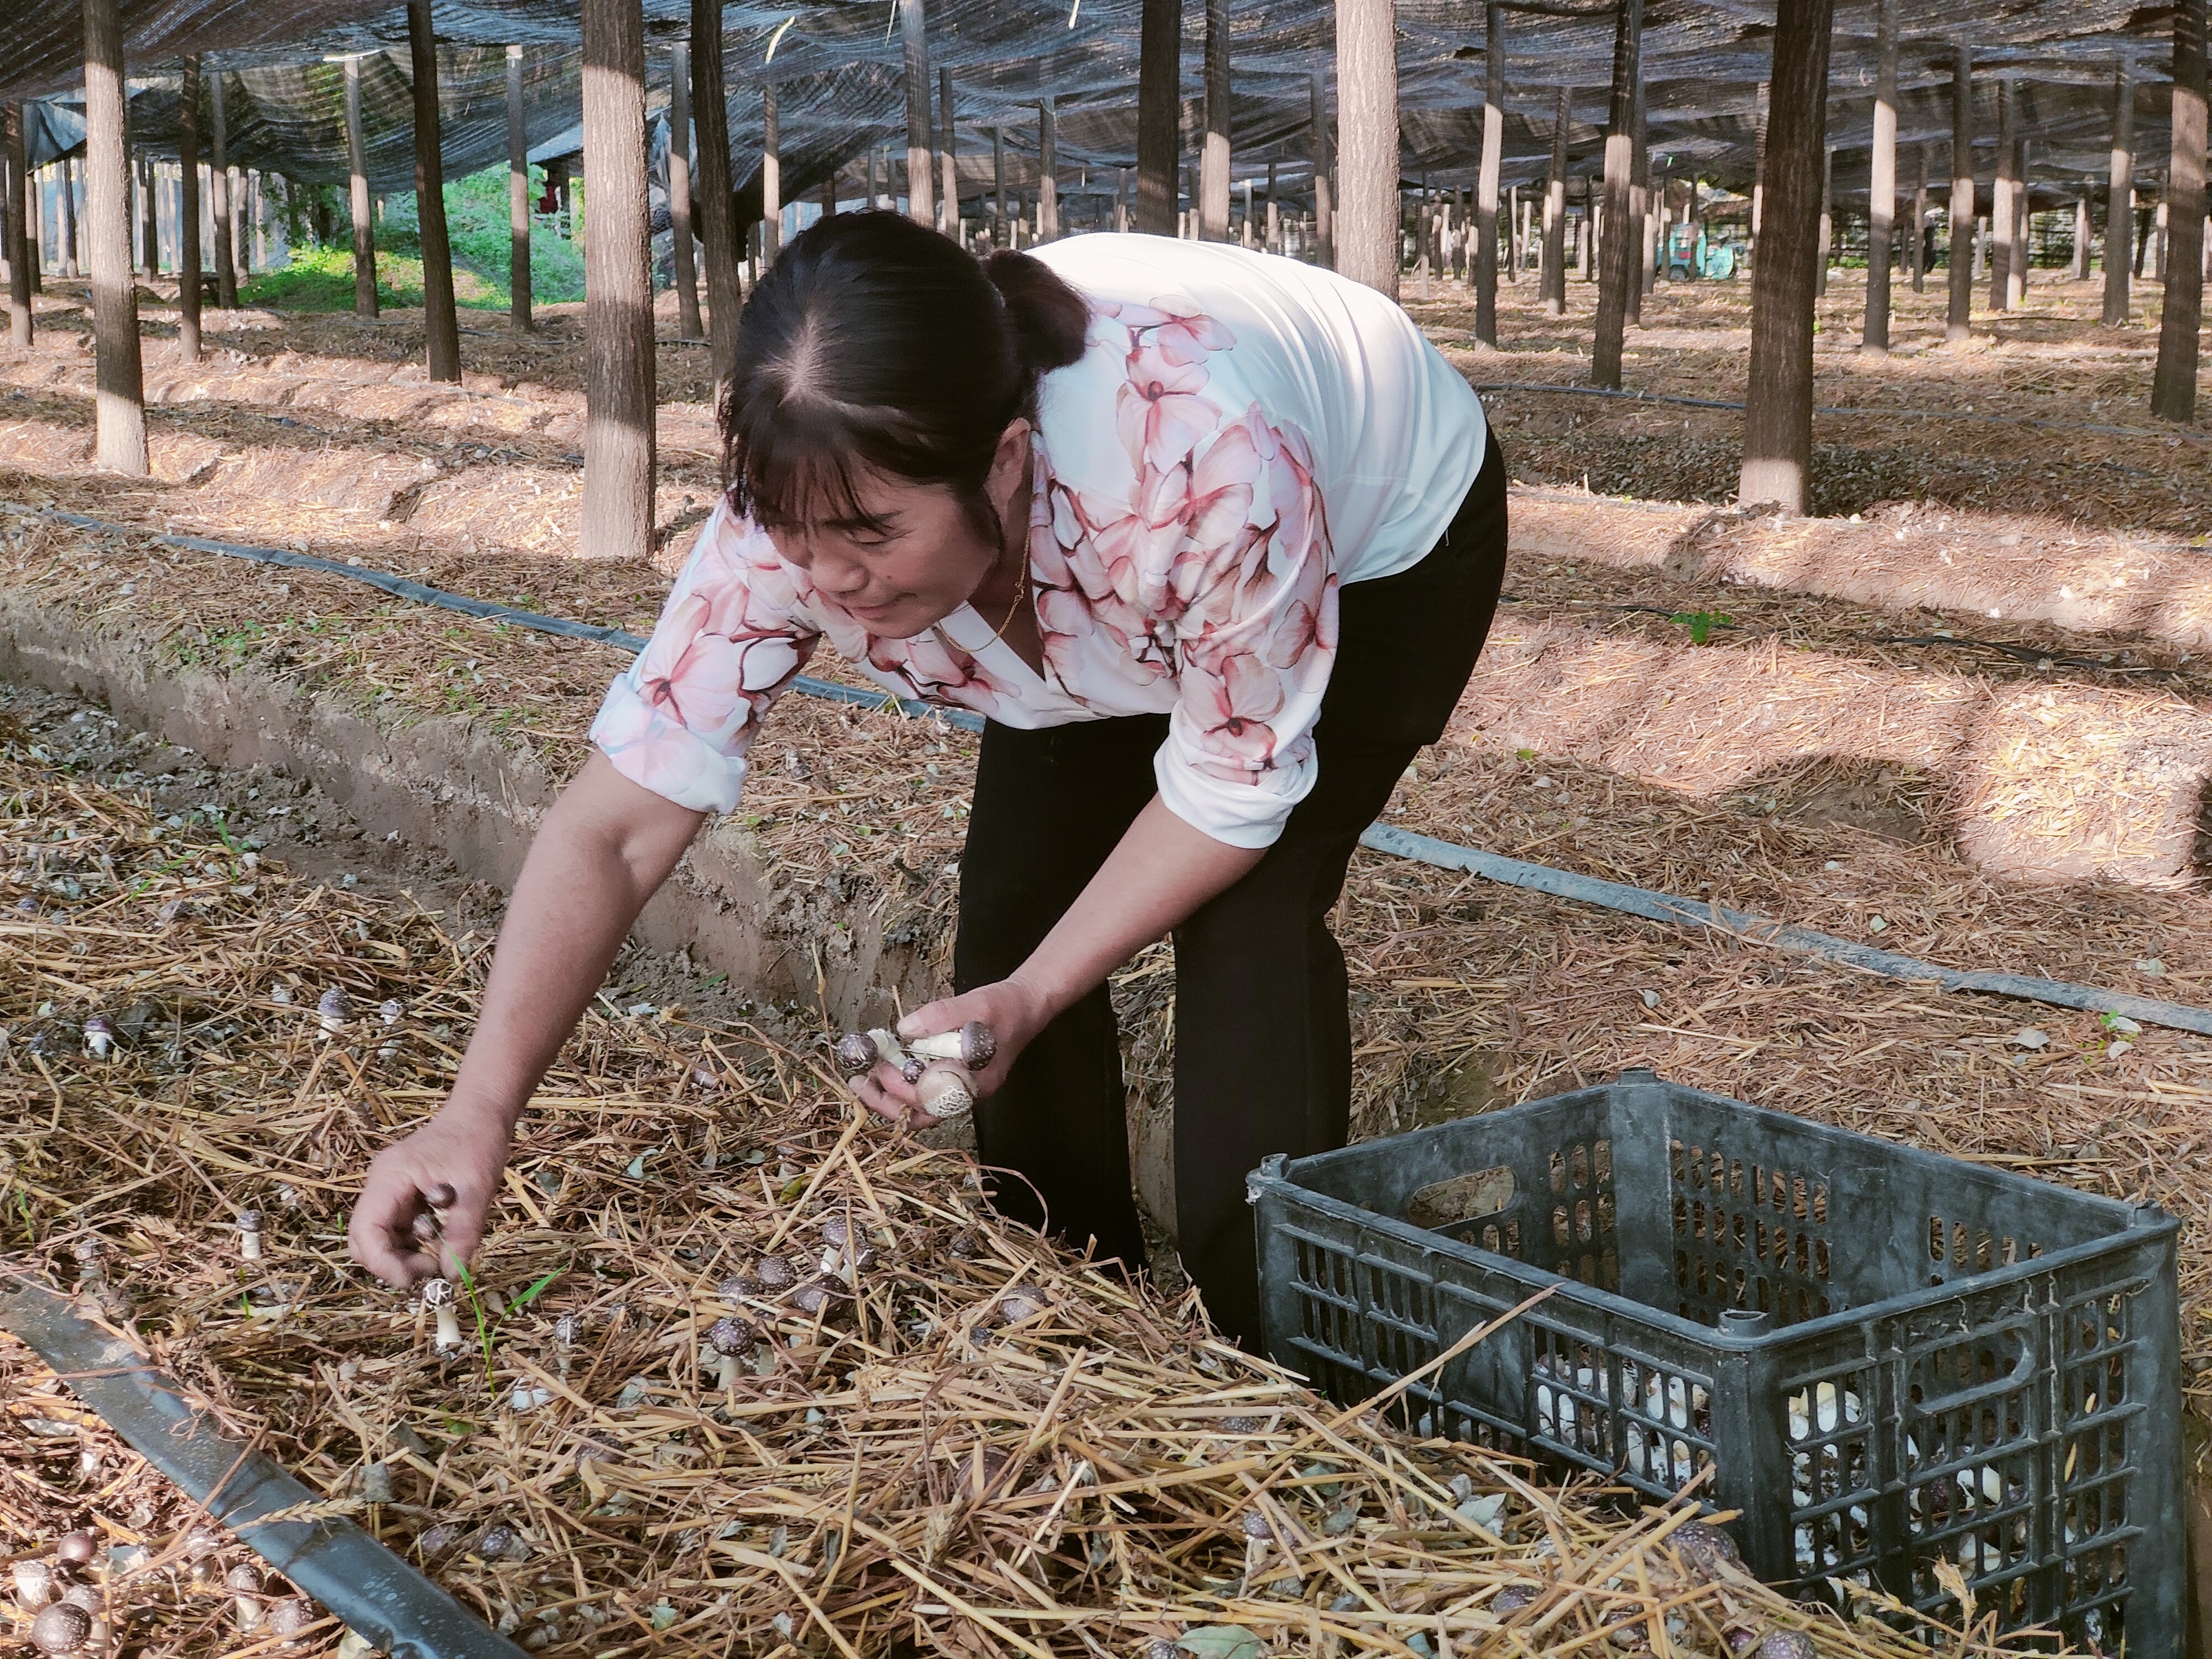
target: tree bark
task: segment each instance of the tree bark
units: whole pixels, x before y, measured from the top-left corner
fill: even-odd
[[[1004,248],[1011,246],[1012,223],[1009,208],[1003,126],[994,126],[993,131],[994,154],[994,217],[993,240],[994,247]]]
[[[1863,349],[1876,355],[1887,353],[1889,344],[1893,225],[1896,198],[1897,53],[1895,0],[1877,0],[1877,75],[1871,139],[1869,220],[1868,283],[1862,343]]]
[[[1642,234],[1631,220],[1630,198],[1637,88],[1639,82],[1642,0],[1617,0],[1613,82],[1604,156],[1604,198],[1597,258],[1600,283],[1592,378],[1595,384],[1612,390],[1620,388],[1623,346],[1631,287],[1637,280],[1635,264]]]
[[[140,220],[138,229],[142,255],[140,268],[145,279],[150,283],[159,276],[160,257],[154,162],[150,153],[140,155],[134,168]]]
[[[1650,173],[1646,131],[1646,100],[1640,64],[1640,21],[1639,18],[1638,73],[1635,91],[1630,162],[1628,232],[1633,240],[1632,274],[1626,292],[1626,322],[1641,326],[1642,300],[1650,285],[1649,190]]]
[[[2131,65],[2124,59],[2116,72],[2105,239],[2102,321],[2106,326],[2125,325],[2130,316],[2130,282],[2133,264],[2134,87]]]
[[[359,57],[349,56],[343,64],[345,125],[349,155],[350,204],[356,314],[373,319],[379,315],[373,210],[366,172]]]
[[[689,42],[691,63],[691,98],[696,151],[700,238],[704,252],[713,372],[718,384],[727,376],[734,355],[738,319],[742,303],[739,280],[741,258],[734,219],[733,191],[725,84],[721,0],[692,0]]]
[[[1334,161],[1328,114],[1324,72],[1316,70],[1310,76],[1310,151],[1313,171],[1315,204],[1315,251],[1317,263],[1327,269],[1335,265],[1334,195],[1330,174]]]
[[[85,37],[86,204],[96,354],[95,453],[99,466],[142,477],[149,472],[131,238],[131,174],[127,127],[127,86],[117,0],[82,0]]]
[[[506,53],[506,92],[508,161],[508,201],[510,228],[510,319],[516,331],[527,333],[532,330],[531,228],[532,225],[526,134],[523,96],[523,58],[521,46],[509,45]],[[696,337],[696,300],[687,276],[681,290],[690,301],[690,337]],[[690,243],[684,240],[679,271],[690,271]]]
[[[956,156],[955,95],[951,69],[943,68],[939,75],[938,149],[941,177],[939,227],[943,233],[957,240],[961,237],[958,183]]]
[[[1040,240],[1055,240],[1060,234],[1057,186],[1057,153],[1056,112],[1054,100],[1049,94],[1039,102],[1039,164],[1038,210]]]
[[[61,273],[65,279],[76,280],[82,275],[79,251],[80,240],[75,165],[72,158],[64,158],[56,165],[59,188],[58,191]]]
[[[1998,120],[1996,170],[1990,215],[1992,228],[1989,276],[1990,283],[1989,308],[1994,313],[2009,308],[2014,198],[2017,185],[2017,151],[2014,84],[2002,80],[1997,86]]]
[[[197,362],[201,356],[202,248],[201,208],[198,138],[201,82],[199,58],[190,54],[183,58],[179,122],[179,186],[178,222],[179,304],[179,356],[187,364]]]
[[[586,221],[586,418],[580,552],[586,559],[645,561],[653,550],[655,370],[649,266],[642,0],[582,0],[584,157],[590,206]]]
[[[931,146],[931,106],[929,68],[923,0],[898,0],[898,14],[903,53],[906,114],[908,216],[915,222],[927,227],[935,225],[933,160]]]
[[[1400,235],[1400,160],[1394,0],[1335,0],[1339,112],[1339,173],[1342,198],[1336,210],[1337,270],[1395,300],[1399,292]]]
[[[687,42],[678,41],[672,46],[669,179],[672,261],[678,309],[678,337],[691,341],[705,337],[697,294],[690,170],[690,51]]]
[[[2204,273],[2207,137],[2207,0],[2175,0],[2172,144],[2166,193],[2169,241],[2159,346],[2151,404],[2153,415],[2178,422],[2194,421]]]
[[[2086,196],[2075,198],[2074,217],[2073,254],[2069,275],[2074,281],[2086,281],[2089,274],[2089,255],[2091,232],[2088,202]]]
[[[1954,46],[1952,82],[1953,118],[1952,159],[1953,176],[1947,213],[1949,234],[1947,340],[1961,341],[1969,338],[1973,278],[1971,253],[1976,216],[1972,143],[1972,52],[1966,45]]]
[[[227,157],[227,129],[223,73],[219,69],[212,70],[208,80],[210,96],[210,167],[211,209],[214,220],[214,263],[218,307],[229,310],[237,304],[234,229]]]
[[[1540,288],[1547,313],[1553,316],[1564,315],[1565,306],[1565,184],[1569,162],[1568,145],[1571,113],[1570,90],[1564,85],[1556,89],[1553,128],[1545,204],[1545,240]]]
[[[1142,0],[1139,65],[1136,230],[1146,234],[1173,234],[1176,228],[1180,98],[1181,0]],[[1005,187],[1002,181],[998,191],[1001,235],[1005,231]]]
[[[1205,125],[1200,160],[1200,185],[1198,201],[1200,239],[1212,241],[1227,240],[1231,207],[1231,133],[1230,47],[1227,0],[1205,0],[1206,33],[1203,55]]]
[[[31,280],[32,246],[27,232],[27,215],[33,210],[34,192],[27,170],[23,106],[20,100],[9,102],[4,107],[6,191],[7,198],[4,230],[9,269],[10,337],[12,346],[20,350],[30,349],[34,339]],[[196,59],[185,58],[188,88],[196,78]],[[197,333],[197,306],[191,312]]]
[[[1497,344],[1498,224],[1500,172],[1502,162],[1504,73],[1502,5],[1492,0],[1485,6],[1485,100],[1475,210],[1476,230],[1474,276],[1476,301],[1475,335],[1481,343],[1493,347]]]
[[[430,0],[409,0],[408,12],[411,69],[416,188],[423,284],[428,375],[432,381],[459,383],[461,373],[450,243],[443,197],[441,129],[437,63]]]
[[[1913,292],[1924,293],[1928,217],[1928,145],[1923,143],[1917,146],[1916,183],[1909,258]]]
[[[1809,507],[1813,386],[1814,293],[1833,0],[1779,0],[1775,33],[1764,235],[1753,271],[1752,324],[1739,500],[1745,505],[1778,501],[1789,514],[1803,514]]]
[[[1764,198],[1763,182],[1771,106],[1771,82],[1763,80],[1755,86],[1753,114],[1754,162],[1750,215],[1750,252],[1755,259],[1761,227]]]
[[[780,118],[777,88],[773,82],[763,82],[762,88],[762,148],[760,170],[762,189],[761,255],[763,268],[772,264],[781,251],[781,204],[780,181]]]
[[[1826,295],[1827,284],[1827,272],[1833,241],[1833,224],[1832,198],[1833,149],[1824,145],[1818,226],[1814,292],[1816,299]]]
[[[2012,209],[2008,225],[2008,305],[2014,309],[2024,305],[2027,286],[2031,238],[2030,142],[2024,137],[2016,140]]]

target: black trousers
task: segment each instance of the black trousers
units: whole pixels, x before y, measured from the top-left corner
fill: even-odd
[[[1419,748],[1439,738],[1474,667],[1497,604],[1506,552],[1505,471],[1493,437],[1480,472],[1438,544],[1406,572],[1341,589],[1340,647],[1315,733],[1319,780],[1259,864],[1176,929],[1175,1231],[1182,1258],[1220,1328],[1255,1350],[1260,1344],[1255,1254],[1243,1180],[1269,1152],[1304,1156],[1344,1145],[1350,1119],[1351,1048],[1346,969],[1327,921],[1357,842]],[[960,992],[1011,975],[1069,908],[1155,793],[1152,757],[1166,737],[1167,716],[1145,714],[1024,732],[990,722],[984,731],[965,852],[953,977]],[[1061,1014],[1024,1051],[1000,1091],[977,1109],[981,1159],[1003,1170],[994,1201],[1000,1212],[1140,1267],[1146,1250],[1132,1192],[1120,1034],[1103,986]]]

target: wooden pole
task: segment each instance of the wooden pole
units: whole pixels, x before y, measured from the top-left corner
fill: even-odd
[[[76,280],[82,275],[79,250],[81,246],[75,159],[64,157],[57,166],[61,274],[65,279]]]
[[[1394,0],[1335,0],[1340,201],[1336,210],[1337,269],[1344,275],[1397,299],[1400,258],[1400,158]]]
[[[1324,72],[1317,70],[1310,76],[1310,150],[1313,173],[1315,204],[1314,233],[1317,264],[1332,269],[1335,264],[1334,199],[1331,176],[1333,153],[1328,115]]]
[[[179,113],[179,184],[177,226],[179,297],[179,356],[186,365],[197,362],[201,356],[202,241],[198,145],[198,142],[201,82],[200,62],[196,55],[183,58]]]
[[[1753,277],[1753,311],[1739,499],[1746,506],[1777,501],[1788,514],[1804,514],[1809,508],[1813,393],[1814,293],[1833,0],[1778,0],[1771,73],[1773,94],[1765,183],[1767,193],[1765,231]]]
[[[1540,288],[1547,315],[1563,316],[1565,307],[1565,184],[1569,162],[1568,143],[1571,112],[1570,88],[1563,85],[1556,89],[1553,133],[1544,209],[1545,243]]]
[[[27,233],[27,215],[34,210],[34,189],[27,170],[23,106],[20,100],[8,102],[4,108],[6,188],[5,247],[9,266],[9,296],[11,344],[19,351],[31,349],[34,340],[31,279],[32,246]]]
[[[738,319],[742,304],[739,280],[741,257],[735,222],[722,40],[722,0],[692,0],[689,41],[691,72],[691,98],[698,174],[700,239],[704,251],[713,372],[718,383],[726,377],[734,357]]]
[[[938,148],[941,179],[939,224],[943,233],[957,240],[961,237],[958,185],[956,155],[955,96],[951,70],[941,67],[939,76],[939,99]]]
[[[763,194],[761,244],[761,259],[764,270],[780,253],[782,205],[780,185],[780,124],[777,88],[773,82],[763,82],[762,88],[762,149],[760,171]]]
[[[1127,234],[1130,228],[1130,168],[1116,167],[1116,196],[1114,214],[1114,228],[1116,234]]]
[[[2131,313],[2129,289],[2133,264],[2134,125],[2134,87],[2131,64],[2124,59],[2116,70],[2104,251],[2104,283],[2101,321],[2106,325],[2124,325]]]
[[[1136,229],[1146,234],[1174,234],[1177,218],[1176,173],[1180,112],[1181,0],[1142,0],[1139,62]],[[1005,225],[1004,184],[998,193],[1001,234]]]
[[[2086,195],[2075,199],[2073,252],[2069,276],[2075,281],[2086,281],[2089,274],[2091,230],[2088,201]]]
[[[1277,162],[1273,157],[1268,161],[1266,179],[1265,222],[1262,245],[1266,252],[1279,254],[1282,252],[1281,230],[1278,201]]]
[[[160,258],[154,163],[151,154],[142,154],[137,157],[134,173],[139,221],[138,229],[141,253],[139,267],[146,281],[150,283],[158,276]]]
[[[1643,297],[1650,284],[1650,260],[1649,167],[1644,89],[1640,65],[1640,29],[1639,26],[1639,64],[1635,92],[1630,161],[1628,234],[1632,237],[1633,267],[1626,294],[1626,321],[1640,327]]]
[[[215,230],[213,262],[218,307],[228,309],[237,306],[236,290],[234,228],[227,156],[227,131],[224,74],[218,69],[211,69],[207,78],[210,97],[210,167],[211,209]]]
[[[1631,221],[1630,197],[1637,86],[1640,79],[1641,0],[1616,0],[1616,29],[1609,121],[1604,154],[1604,197],[1597,258],[1600,284],[1592,377],[1595,384],[1612,390],[1620,388],[1623,346],[1631,287],[1638,282],[1635,264],[1642,235]]]
[[[366,169],[359,56],[347,56],[344,64],[344,113],[348,146],[356,314],[373,319],[379,315],[373,210]]]
[[[1230,46],[1227,0],[1205,0],[1206,30],[1203,55],[1205,125],[1202,141],[1199,199],[1199,234],[1201,240],[1217,241],[1227,239],[1230,221],[1231,151]]]
[[[2009,306],[2014,198],[2017,185],[2017,155],[2015,100],[2012,82],[2000,81],[1997,87],[1998,125],[1995,178],[1990,215],[1992,228],[1989,276],[1989,307],[1992,312],[2006,310]]]
[[[2031,231],[2030,141],[2024,136],[2016,140],[2012,210],[2007,228],[2008,244],[2008,305],[2014,309],[2024,305],[2027,285]]]
[[[690,47],[680,40],[672,46],[669,185],[673,267],[678,308],[678,332],[681,338],[696,341],[705,337],[697,293],[693,210],[691,198],[690,82]]]
[[[1895,0],[1876,0],[1877,69],[1871,143],[1869,218],[1868,285],[1861,349],[1876,355],[1887,354],[1889,343],[1893,225],[1896,198],[1897,52]]]
[[[994,248],[1010,247],[1012,226],[1008,200],[1008,191],[1003,126],[994,125],[993,129],[995,210],[993,239]],[[872,156],[870,176],[872,182]]]
[[[508,167],[510,319],[518,332],[532,331],[532,314],[530,179],[523,92],[523,49],[519,44],[506,48],[506,104]],[[681,291],[689,300],[692,331],[687,337],[696,337],[696,298],[687,275]],[[678,270],[689,273],[690,251],[688,239],[682,241]],[[676,82],[682,87],[685,78],[679,70]],[[688,223],[688,169],[685,201]],[[679,45],[676,50],[680,55],[687,50]]]
[[[2153,415],[2180,422],[2194,421],[2204,270],[2207,137],[2207,0],[2174,0],[2172,143],[2166,191],[2168,240],[2160,332],[2151,403]]]
[[[1926,256],[1926,238],[1928,223],[1929,148],[1924,142],[1916,146],[1916,180],[1909,258],[1913,292],[1924,293]]]
[[[117,0],[82,0],[85,37],[86,204],[96,354],[95,453],[99,466],[136,477],[149,474],[131,239],[131,173],[127,129],[127,86]]]
[[[422,272],[428,372],[431,381],[459,383],[461,373],[450,243],[444,203],[438,70],[430,0],[409,0],[408,15],[410,58],[416,191]]]
[[[1504,73],[1502,5],[1492,0],[1485,6],[1485,99],[1475,209],[1475,243],[1474,276],[1476,303],[1475,335],[1480,343],[1494,348],[1497,343],[1498,227],[1500,171],[1502,164]]]
[[[1763,181],[1771,105],[1771,83],[1763,80],[1756,85],[1754,97],[1753,130],[1754,133],[1754,167],[1750,213],[1750,250],[1755,258],[1758,240],[1761,228],[1764,196]]]
[[[655,373],[649,262],[642,0],[581,0],[584,162],[590,207],[586,220],[586,432],[580,551],[586,559],[645,561],[653,550]]]
[[[1060,234],[1057,167],[1056,109],[1054,98],[1048,94],[1039,102],[1039,193],[1037,198],[1040,240],[1055,240]]]
[[[1832,202],[1833,149],[1824,145],[1817,237],[1818,249],[1815,268],[1814,294],[1816,298],[1826,295],[1827,283],[1827,270],[1833,242],[1833,223]]]
[[[1971,253],[1976,216],[1972,144],[1972,49],[1962,42],[1954,46],[1952,84],[1953,121],[1952,179],[1948,210],[1949,237],[1947,340],[1963,341],[1969,337],[1973,277]]]
[[[898,0],[898,15],[903,52],[906,109],[908,216],[916,224],[935,225],[933,177],[934,170],[930,137],[930,82],[923,0]]]

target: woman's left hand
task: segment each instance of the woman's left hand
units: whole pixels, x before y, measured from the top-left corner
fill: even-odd
[[[1003,1084],[1014,1060],[1054,1014],[1042,994],[1017,976],[989,984],[958,996],[930,1003],[903,1018],[896,1032],[905,1042],[953,1031],[971,1021],[980,1021],[990,1030],[997,1042],[993,1060],[974,1073],[974,1092],[979,1102],[994,1093]],[[878,1116],[916,1128],[931,1127],[942,1121],[922,1111],[915,1086],[904,1082],[896,1067],[885,1061],[855,1080],[852,1087],[862,1103]]]

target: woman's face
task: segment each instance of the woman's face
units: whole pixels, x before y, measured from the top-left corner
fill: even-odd
[[[826,517],[803,523],[763,514],[761,524],[787,562],[806,573],[818,592],[848,613],[872,635],[896,639],[913,638],[969,602],[1006,552],[997,538],[985,537],[961,501],[945,486],[923,483],[858,467],[852,473],[854,512],[849,516]],[[1018,418],[1002,433],[985,486],[986,499],[998,521],[1007,525],[1018,547],[1026,530],[1026,512],[1017,512],[1029,479],[1030,426]]]

